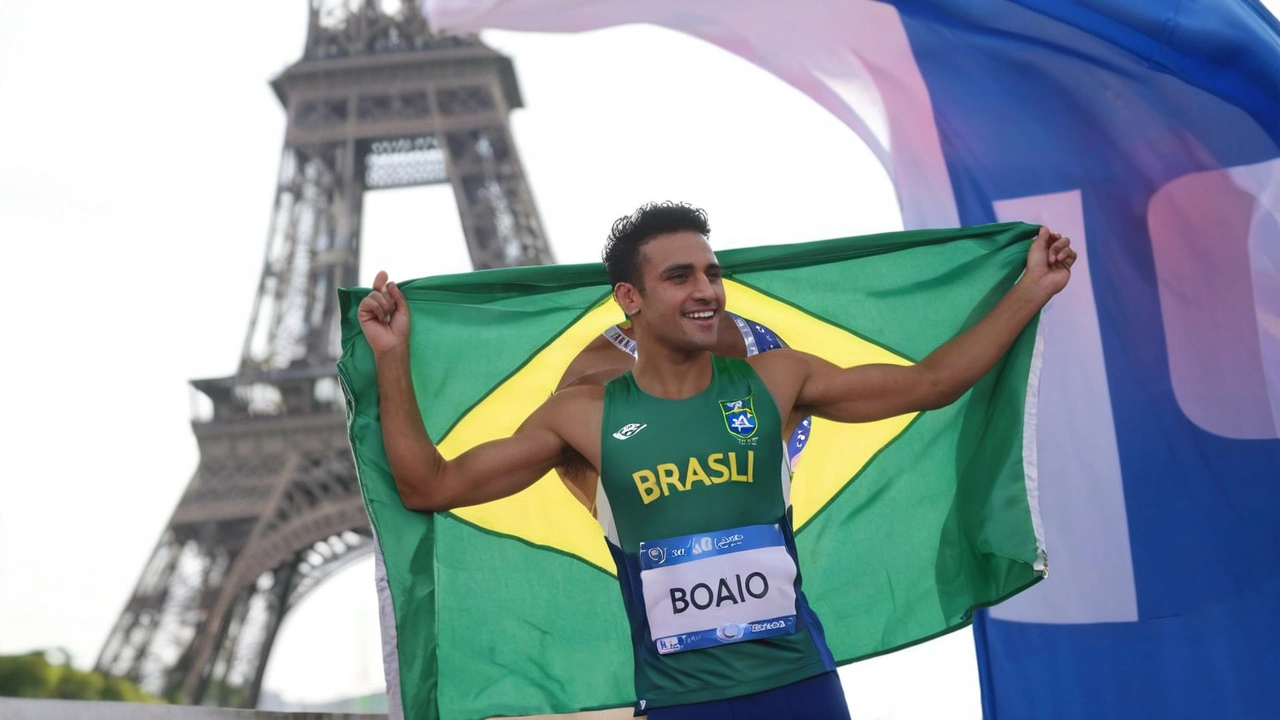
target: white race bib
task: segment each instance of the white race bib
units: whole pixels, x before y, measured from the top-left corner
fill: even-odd
[[[781,526],[772,523],[640,543],[641,582],[650,632],[660,655],[796,632],[796,564],[787,550]]]

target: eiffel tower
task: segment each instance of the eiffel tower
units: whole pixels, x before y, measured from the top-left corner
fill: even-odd
[[[552,259],[509,129],[508,113],[523,104],[511,60],[473,38],[433,35],[414,0],[390,9],[388,0],[309,0],[309,28],[303,57],[270,83],[289,117],[259,289],[237,373],[230,377],[191,381],[209,410],[192,421],[200,452],[199,465],[97,660],[97,670],[137,680],[143,688],[176,702],[254,707],[280,619],[328,575],[372,551],[373,544],[351,457],[335,363],[340,351],[336,288],[358,284],[362,197],[367,190],[450,182],[474,268],[551,263]]]

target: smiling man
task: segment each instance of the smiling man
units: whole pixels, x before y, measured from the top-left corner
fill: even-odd
[[[565,369],[556,388],[556,392],[575,385],[590,384],[602,385],[632,370],[637,354],[634,328],[629,321],[609,326],[583,348]],[[672,228],[695,231],[707,237],[710,229],[705,216],[690,208],[671,206],[665,210],[660,206],[647,212],[621,218],[614,226],[614,258],[606,261],[617,277],[629,277],[634,271],[635,253],[623,254],[622,249],[636,245],[628,237],[644,237],[655,231],[669,232]],[[710,352],[723,357],[744,358],[788,346],[779,335],[763,324],[727,311],[719,313],[716,345]],[[597,517],[596,498],[601,496],[596,470],[584,461],[558,466],[557,473],[574,495]],[[788,425],[787,459],[793,472],[811,433],[811,418],[805,416]],[[632,423],[617,432],[626,435],[638,432],[644,426]]]
[[[802,591],[789,504],[791,474],[785,442],[798,419],[810,414],[839,422],[867,422],[945,406],[954,401],[990,370],[1044,304],[1067,284],[1075,257],[1067,239],[1043,228],[1030,246],[1024,276],[982,320],[914,365],[871,365],[843,368],[787,347],[745,358],[728,357],[745,338],[725,337],[735,325],[727,315],[720,267],[710,247],[706,214],[685,204],[646,205],[615,223],[603,254],[615,300],[630,320],[634,365],[585,360],[571,380],[530,415],[511,437],[482,444],[452,459],[444,460],[424,428],[410,377],[408,342],[410,325],[405,296],[380,271],[358,314],[377,364],[383,440],[396,484],[406,508],[432,512],[488,502],[525,489],[554,468],[594,510],[612,553],[631,630],[638,709],[656,720],[692,718],[848,718],[848,712],[823,632]]]

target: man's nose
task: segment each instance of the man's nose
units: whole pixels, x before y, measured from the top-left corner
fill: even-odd
[[[704,273],[699,273],[695,275],[694,292],[694,297],[701,299],[714,299],[714,291],[710,280]]]

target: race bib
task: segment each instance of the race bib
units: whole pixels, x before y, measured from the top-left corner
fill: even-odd
[[[781,526],[772,523],[639,543],[640,575],[650,632],[659,654],[668,654],[796,632],[796,563],[787,551]]]

